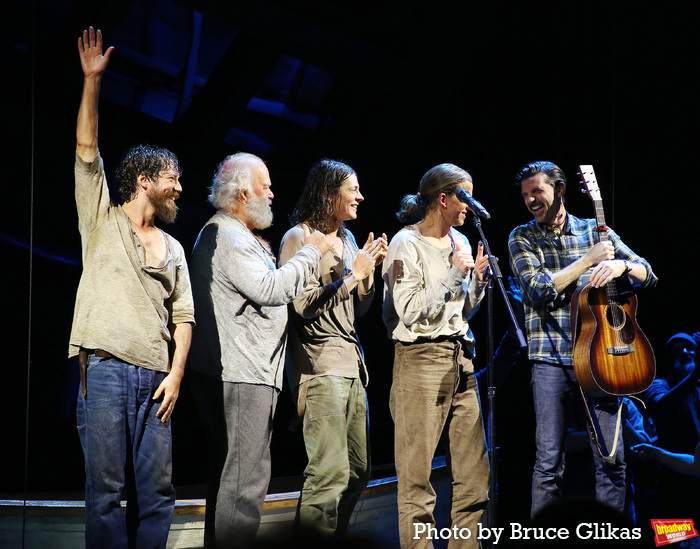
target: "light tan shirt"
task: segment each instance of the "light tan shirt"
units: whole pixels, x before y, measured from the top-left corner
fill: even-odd
[[[102,159],[99,155],[89,164],[76,155],[75,172],[75,193],[82,247],[83,271],[77,292],[69,348],[69,357],[77,355],[80,348],[101,349],[131,364],[166,373],[170,369],[169,346],[174,325],[187,322],[194,323],[194,309],[189,277],[184,251],[179,242],[166,233],[167,253],[164,263],[156,268],[144,264],[144,251],[122,207],[110,203]],[[143,273],[141,278],[136,269]]]
[[[458,337],[463,339],[473,351],[474,338],[467,322],[475,313],[484,294],[485,284],[477,281],[472,271],[468,276],[451,263],[452,248],[442,250],[434,246],[421,235],[417,225],[409,225],[398,232],[390,242],[387,257],[383,264],[384,293],[383,318],[390,338],[406,343],[434,340],[441,337]],[[450,228],[451,241],[459,241],[467,250],[471,250],[468,240],[459,232]]]

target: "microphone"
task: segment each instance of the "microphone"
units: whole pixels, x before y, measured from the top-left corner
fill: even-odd
[[[486,209],[476,200],[473,197],[469,192],[462,188],[458,188],[456,192],[456,196],[461,202],[466,203],[471,211],[476,215],[485,219],[490,219],[490,215]]]

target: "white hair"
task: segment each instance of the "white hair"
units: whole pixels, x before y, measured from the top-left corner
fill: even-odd
[[[253,193],[252,185],[254,178],[253,166],[257,163],[264,163],[262,159],[250,153],[239,152],[229,156],[218,166],[217,171],[213,179],[208,200],[216,209],[227,209],[241,196],[242,192]]]

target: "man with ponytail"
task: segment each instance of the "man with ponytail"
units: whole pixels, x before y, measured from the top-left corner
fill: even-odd
[[[475,259],[467,238],[453,228],[463,225],[469,209],[455,195],[460,187],[472,193],[473,185],[471,174],[452,164],[441,164],[428,171],[421,180],[418,194],[404,196],[397,217],[405,226],[391,241],[383,270],[384,288],[383,319],[396,348],[389,408],[395,424],[395,455],[398,484],[399,535],[402,549],[433,547],[429,533],[435,529],[434,508],[436,494],[430,483],[432,459],[439,442],[444,443],[453,479],[452,528],[461,535],[450,538],[450,547],[478,547],[477,533],[478,524],[488,499],[489,468],[476,380],[473,367],[474,339],[468,321],[475,313],[484,294],[487,259],[480,244]]]

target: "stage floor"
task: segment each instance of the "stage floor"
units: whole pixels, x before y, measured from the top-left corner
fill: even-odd
[[[31,500],[5,499],[0,500],[0,547],[34,549],[71,549],[84,547],[84,501],[79,500],[77,495],[63,499],[52,498]],[[399,549],[396,492],[396,478],[393,474],[373,479],[356,506],[349,530],[348,546],[353,546],[352,539],[363,540],[362,544],[385,549]],[[270,492],[265,501],[258,539],[264,547],[283,547],[278,540],[292,540],[293,524],[299,491],[276,491],[275,487],[300,485],[301,479],[273,479]],[[167,545],[168,549],[191,549],[203,547],[205,499],[178,499]],[[438,497],[436,517],[439,523],[447,523],[449,514],[450,483],[444,463],[444,458],[435,458],[433,480]],[[205,486],[179,488],[177,492],[186,495],[204,493]],[[375,469],[375,475],[380,475],[383,470],[393,472],[391,467]]]

